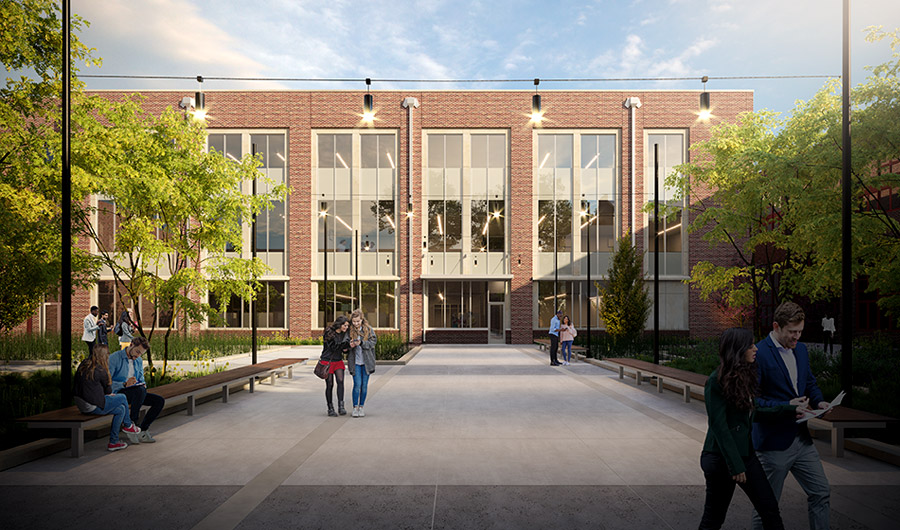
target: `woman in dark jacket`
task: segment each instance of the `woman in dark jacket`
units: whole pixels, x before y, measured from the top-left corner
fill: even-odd
[[[791,404],[768,408],[754,408],[757,380],[757,370],[755,365],[756,349],[751,331],[741,328],[730,328],[721,336],[719,349],[720,363],[718,368],[710,374],[705,389],[705,404],[708,416],[708,430],[701,458],[701,465],[706,481],[706,499],[700,529],[719,529],[723,524],[736,484],[742,488],[763,520],[764,529],[784,529],[778,504],[764,471],[755,454],[751,440],[751,422],[757,419],[795,413],[797,408]]]
[[[348,331],[350,326],[350,321],[344,316],[339,316],[330,327],[325,330],[323,338],[324,347],[320,360],[328,365],[326,380],[326,386],[325,393],[329,416],[346,415],[346,410],[344,406],[344,387],[345,365],[343,361],[344,357],[357,343],[351,341]],[[338,413],[335,413],[333,405],[332,391],[336,379],[337,383]]]
[[[92,355],[80,363],[75,373],[74,384],[75,403],[82,413],[99,415],[112,414],[113,419],[109,437],[108,450],[115,451],[127,448],[127,444],[119,441],[119,431],[124,422],[124,431],[136,435],[141,429],[131,422],[128,412],[128,403],[125,395],[113,393],[111,388],[109,366],[109,352],[107,346],[98,345],[94,347]]]

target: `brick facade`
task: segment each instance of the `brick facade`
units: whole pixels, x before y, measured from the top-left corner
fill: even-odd
[[[685,130],[689,145],[708,138],[715,123],[735,121],[741,112],[753,110],[752,91],[712,91],[713,122],[703,124],[696,119],[700,92],[688,90],[578,91],[542,91],[544,122],[537,127],[529,122],[532,91],[517,91],[374,91],[376,119],[372,127],[396,133],[398,140],[396,198],[397,240],[397,319],[400,335],[408,334],[408,303],[412,302],[412,342],[422,342],[425,316],[421,252],[423,237],[421,219],[423,171],[423,133],[431,129],[505,130],[509,140],[508,179],[509,230],[507,240],[509,256],[508,343],[530,343],[535,335],[534,323],[533,242],[535,238],[533,213],[534,130],[614,129],[620,135],[616,189],[623,193],[616,212],[623,232],[629,229],[632,215],[630,189],[640,197],[644,196],[644,134],[661,129]],[[314,307],[312,283],[315,212],[310,207],[314,187],[313,134],[316,129],[359,129],[367,126],[360,121],[363,91],[206,91],[210,133],[218,129],[243,130],[286,130],[288,179],[292,192],[288,200],[287,220],[287,334],[306,337],[320,333],[309,308]],[[728,325],[712,303],[702,301],[692,290],[688,297],[688,329],[692,335],[711,336]],[[727,264],[732,258],[727,248],[709,248],[698,233],[687,234],[688,270],[703,259]],[[421,105],[413,111],[412,194],[415,218],[411,223],[406,218],[409,149],[408,110],[401,105],[405,98],[416,97]],[[183,96],[193,96],[192,91],[144,91],[146,111],[157,114],[169,106],[176,108]],[[425,340],[432,342],[487,342],[486,330],[428,330]],[[80,290],[73,299],[73,332],[80,333],[81,321],[90,304],[90,295]],[[628,97],[639,97],[643,105],[635,111],[635,160],[631,160],[631,111],[622,104]],[[641,253],[646,250],[641,199],[637,201],[636,245]],[[712,190],[695,188],[691,200],[708,196]],[[123,92],[97,92],[107,97],[122,97]],[[412,261],[412,286],[407,280],[407,264]],[[412,255],[407,245],[410,226],[412,230]],[[636,180],[631,182],[631,164],[636,166]]]

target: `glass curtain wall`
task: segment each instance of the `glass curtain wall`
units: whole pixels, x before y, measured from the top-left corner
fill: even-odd
[[[287,282],[283,281],[262,281],[256,305],[257,317],[257,327],[262,328],[284,329],[286,325],[286,298],[285,294]],[[240,328],[249,329],[252,325],[250,315],[250,302],[237,296],[232,296],[228,303],[224,312],[215,317],[209,317],[209,328]],[[209,294],[209,303],[214,308],[218,307],[219,301],[214,295]]]
[[[664,184],[665,178],[675,172],[674,168],[685,161],[685,137],[683,133],[648,134],[648,149],[645,159],[645,195],[649,204],[654,204],[654,146],[659,145],[659,162],[660,196],[657,200],[675,210],[667,216],[661,216],[659,224],[660,274],[667,276],[680,276],[684,274],[683,257],[683,232],[684,200],[675,199],[675,189]],[[647,235],[646,239],[648,274],[654,274],[654,217],[652,211],[647,217]]]
[[[359,293],[355,293],[355,281],[339,281],[333,282],[329,280],[328,285],[328,295],[326,300],[325,282],[317,282],[318,300],[317,324],[319,328],[323,328],[333,322],[337,316],[347,316],[357,307],[361,307],[364,316],[372,327],[397,329],[396,314],[396,281],[359,281]],[[358,298],[361,305],[356,304]]]
[[[487,328],[488,324],[487,311],[488,307],[488,296],[487,281],[427,281],[428,303],[428,328]]]
[[[317,282],[318,299],[315,325],[323,327],[331,323],[337,316],[346,315],[360,307],[370,324],[380,328],[396,328],[395,274],[397,241],[396,183],[397,175],[397,134],[378,132],[366,133],[354,132],[321,132],[317,134],[317,186],[314,207],[316,212],[318,257],[317,274],[325,279],[325,252],[327,247],[327,273],[328,279],[327,300],[324,280]]]
[[[428,269],[431,273],[448,274],[461,272],[462,238],[462,134],[429,134],[428,139],[428,160],[427,185],[425,190],[428,220],[427,230]]]
[[[469,193],[469,218],[472,252],[482,254],[487,258],[479,262],[473,260],[472,273],[505,273],[504,261],[506,250],[506,185],[507,147],[505,134],[472,134],[470,138],[471,154],[470,186]]]

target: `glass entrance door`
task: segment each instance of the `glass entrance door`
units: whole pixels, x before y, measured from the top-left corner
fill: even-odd
[[[504,303],[489,303],[489,343],[506,343],[504,320]]]

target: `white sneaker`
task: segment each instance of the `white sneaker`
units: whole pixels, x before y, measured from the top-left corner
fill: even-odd
[[[157,441],[150,435],[149,431],[143,431],[138,435],[141,444],[142,443],[154,443]]]
[[[359,417],[359,407],[354,407],[351,416],[354,417]]]
[[[362,405],[358,409],[358,417],[364,417],[365,415]]]

